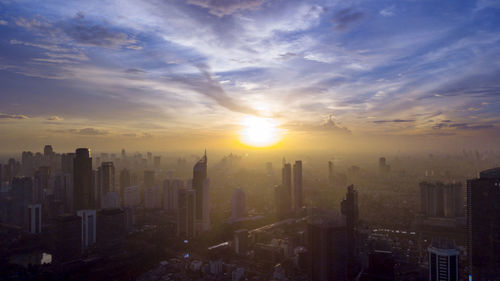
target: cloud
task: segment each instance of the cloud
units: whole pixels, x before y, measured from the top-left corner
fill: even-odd
[[[77,131],[78,134],[83,135],[105,135],[109,133],[108,131],[95,129],[93,128],[85,128]]]
[[[140,74],[145,73],[145,71],[141,69],[137,68],[131,68],[124,70],[125,73],[132,74]]]
[[[378,13],[381,15],[385,17],[389,17],[394,15],[395,13],[395,7],[393,6],[389,6],[391,7],[388,7],[384,9],[383,9]]]
[[[409,119],[396,119],[392,120],[377,120],[372,122],[378,124],[385,123],[408,123],[415,122],[415,120]]]
[[[210,13],[219,17],[224,17],[222,16],[230,15],[238,11],[255,9],[262,5],[266,0],[188,0],[187,4],[190,4],[209,9]]]
[[[480,130],[493,128],[496,126],[493,124],[480,124],[460,123],[454,123],[453,121],[449,120],[442,120],[431,127],[436,130],[440,130],[444,129],[451,130]]]
[[[0,18],[0,25],[8,25],[8,22],[4,20],[1,20]]]
[[[334,119],[334,115],[329,115],[323,122],[322,124],[314,123],[291,123],[283,127],[296,131],[318,132],[329,133],[338,133],[351,134],[351,130],[338,124]]]
[[[65,34],[78,43],[83,45],[110,48],[116,48],[124,46],[128,47],[137,43],[137,42],[133,37],[126,34],[126,33],[111,29],[105,26],[87,21],[82,13],[78,13],[75,18],[74,18],[63,26],[63,30]]]
[[[334,29],[339,31],[346,30],[350,29],[351,28],[353,24],[359,21],[366,16],[365,15],[364,13],[359,11],[355,11],[351,8],[347,8],[335,13],[331,19],[331,21],[334,25]]]
[[[232,111],[248,114],[259,115],[261,114],[256,110],[245,106],[239,103],[227,94],[218,81],[213,78],[211,72],[209,68],[206,64],[200,63],[196,65],[196,66],[201,73],[204,80],[182,79],[177,79],[177,81],[185,83],[189,87],[199,93],[212,99],[219,105],[223,107]]]
[[[0,113],[0,119],[29,119],[29,117],[25,115],[8,114],[4,113]]]
[[[22,45],[44,49],[56,52],[65,52],[70,51],[70,50],[66,48],[62,48],[56,45],[43,44],[33,43],[23,41],[15,40],[17,39],[13,39],[9,41],[10,44],[15,45]]]
[[[15,20],[15,24],[21,27],[23,27],[27,29],[43,29],[50,28],[51,26],[49,23],[41,19],[37,18],[30,19],[26,19],[21,17],[22,18],[18,18]]]
[[[64,119],[64,118],[59,116],[53,115],[55,116],[51,116],[46,119],[49,121],[63,121]]]

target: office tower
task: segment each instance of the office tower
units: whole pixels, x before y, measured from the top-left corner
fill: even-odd
[[[121,155],[122,159],[125,159],[127,157],[125,149],[122,149],[121,151]]]
[[[386,174],[390,172],[390,165],[387,165],[386,162],[386,158],[384,157],[380,157],[379,160],[379,173],[382,174]]]
[[[65,153],[61,155],[61,168],[63,172],[64,173],[68,173],[73,174],[73,166],[75,155],[75,153]]]
[[[292,170],[291,165],[290,163],[286,163],[283,165],[282,172],[282,184],[290,189],[290,193],[291,195],[292,179]]]
[[[196,191],[191,189],[180,189],[178,193],[178,200],[177,227],[177,236],[187,239],[195,237],[196,205]]]
[[[244,229],[241,229],[234,232],[234,243],[233,247],[236,254],[243,255],[247,254],[248,249],[248,245],[249,241],[248,236],[248,230]]]
[[[146,187],[145,194],[144,207],[147,209],[158,209],[162,207],[161,205],[162,195],[162,190],[160,187],[156,186]]]
[[[310,280],[321,281],[345,281],[347,274],[347,251],[346,242],[347,242],[345,222],[341,218],[325,217],[312,217],[308,223],[307,230],[308,240],[309,272]]]
[[[109,192],[115,192],[115,170],[113,162],[103,162],[101,165],[100,174],[101,186],[101,190],[102,194],[105,194]]]
[[[0,188],[2,185],[3,180],[4,182],[3,173],[4,175],[3,171],[3,167],[1,163],[0,165]]]
[[[150,170],[145,170],[144,173],[144,188],[145,188],[149,187],[154,186],[155,180],[155,172]]]
[[[456,217],[463,216],[463,200],[462,185],[459,183],[452,183],[444,184],[440,182],[435,183],[425,182],[420,182],[420,197],[421,213],[430,217]]]
[[[65,214],[57,217],[54,222],[53,235],[52,234],[54,249],[54,260],[59,263],[73,260],[77,258],[81,255],[82,249],[82,218],[77,216],[73,214]]]
[[[469,267],[471,271],[472,280],[497,280],[500,266],[500,167],[482,171],[478,179],[471,179],[467,181],[467,235],[468,237],[467,248]]]
[[[429,274],[429,281],[439,281],[443,280],[450,281],[458,281],[458,270],[459,252],[456,248],[454,241],[444,240],[433,240],[431,244],[428,248]],[[481,278],[476,280],[482,280]]]
[[[34,198],[33,198],[35,203],[41,203],[43,199],[43,196],[44,190],[49,189],[49,183],[51,172],[51,171],[50,167],[46,166],[41,166],[43,167],[39,167],[35,174],[34,191]]]
[[[125,168],[120,171],[120,189],[122,193],[124,189],[124,188],[130,186],[131,184],[131,175],[129,170]]]
[[[87,248],[91,245],[96,244],[96,210],[86,209],[88,210],[81,210],[77,211],[77,215],[81,218],[81,235],[82,233],[81,240],[82,250]]]
[[[294,208],[296,211],[302,208],[303,204],[303,187],[302,166],[302,161],[298,160],[297,160],[293,166],[293,191]]]
[[[276,185],[274,188],[275,205],[277,217],[282,217],[288,215],[291,211],[291,200],[290,196],[289,189],[287,186],[283,185]]]
[[[200,221],[203,217],[203,192],[204,194],[203,188],[207,179],[207,156],[205,151],[204,156],[194,165],[193,170],[192,188],[196,191],[196,218]]]
[[[54,194],[55,200],[59,201],[63,203],[63,208],[65,213],[69,213],[73,211],[73,185],[72,174],[66,173],[59,173],[55,175],[54,184]]]
[[[232,218],[234,219],[238,219],[244,217],[246,213],[245,196],[245,194],[243,190],[239,188],[238,188],[234,190],[234,191],[232,199]]]
[[[45,145],[44,150],[44,156],[52,156],[54,154],[53,149],[51,145]]]
[[[41,233],[42,229],[42,215],[41,204],[31,204],[33,205],[28,205],[28,232],[32,233],[33,234],[37,234]]]
[[[78,148],[76,151],[73,165],[74,169],[73,178],[73,189],[74,201],[73,206],[76,211],[95,207],[94,206],[94,202],[95,196],[92,183],[92,159],[90,156],[90,150],[86,148]]]
[[[161,165],[161,156],[155,156],[153,161],[154,163],[154,167],[155,169],[159,169]]]
[[[328,161],[328,182],[330,186],[333,186],[334,184],[334,165],[332,161]]]
[[[141,196],[140,187],[137,185],[133,185],[135,186],[130,186],[125,188],[124,191],[124,197],[123,199],[125,208],[126,207],[134,207],[138,206],[141,202]]]
[[[34,203],[33,198],[33,193],[34,187],[32,178],[26,177],[21,178],[12,178],[12,189],[11,191],[13,202],[12,218],[10,219],[13,224],[24,228],[27,224],[28,218],[28,212],[27,206]]]
[[[358,225],[359,216],[358,201],[358,194],[353,185],[347,186],[347,191],[345,199],[341,203],[341,213],[345,216],[347,235],[347,242],[348,274],[350,275],[355,274],[354,270],[356,262],[358,255],[356,239],[356,229]]]
[[[35,161],[33,153],[30,151],[24,151],[23,150],[21,159],[22,169],[22,175],[25,176],[29,177],[34,175],[35,169]],[[0,180],[1,182],[1,177]]]
[[[185,186],[184,185],[183,181],[179,180],[164,180],[163,185],[163,199],[162,206],[163,204],[163,209],[171,213],[173,213],[177,212],[178,204],[178,195],[179,189],[183,188]]]

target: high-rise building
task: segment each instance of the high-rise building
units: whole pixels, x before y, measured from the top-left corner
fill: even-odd
[[[244,217],[246,213],[245,196],[245,194],[243,190],[239,188],[238,188],[234,190],[234,191],[232,199],[232,218],[234,219],[238,219]]]
[[[51,170],[49,166],[42,166],[40,167],[39,167],[35,174],[34,191],[34,202],[38,203],[42,203],[43,197],[44,190],[49,189],[49,182],[51,174]]]
[[[470,272],[472,280],[498,280],[500,265],[500,167],[481,171],[479,178],[475,179],[471,179],[467,181],[467,233],[468,239],[467,246],[468,260]]]
[[[282,217],[285,216],[291,212],[291,200],[290,196],[289,189],[288,187],[282,184],[280,185],[276,185],[274,188],[275,210],[278,217]]]
[[[73,166],[75,155],[75,153],[65,153],[61,155],[61,168],[64,173],[68,173],[73,174]]]
[[[81,239],[82,250],[87,248],[91,245],[96,244],[96,210],[86,209],[88,210],[81,210],[77,211],[77,215],[81,218],[81,225],[82,241]]]
[[[161,156],[154,156],[153,163],[154,161],[154,167],[155,169],[159,169],[161,165]]]
[[[303,206],[303,187],[302,166],[302,161],[298,160],[294,162],[293,169],[293,191],[294,209],[297,210],[301,209]]]
[[[163,209],[171,213],[173,213],[177,212],[178,204],[178,195],[179,189],[183,188],[185,186],[184,185],[183,181],[179,180],[164,180],[163,185],[163,198],[162,203]]]
[[[75,210],[81,210],[86,209],[93,208],[95,204],[94,203],[95,197],[92,182],[92,159],[90,156],[90,150],[86,148],[79,148],[76,150],[73,167],[74,168],[73,179],[73,197],[74,203],[73,205]]]
[[[249,241],[248,236],[248,230],[244,229],[241,229],[234,232],[234,249],[235,253],[241,255],[245,255],[248,250],[248,245]]]
[[[51,145],[45,145],[44,150],[44,156],[52,156],[54,154],[53,149]]]
[[[431,244],[428,248],[429,258],[429,281],[439,281],[443,280],[450,281],[458,281],[459,279],[458,267],[459,257],[459,251],[457,250],[453,241],[445,240],[433,240]]]
[[[393,253],[389,251],[379,250],[374,250],[369,253],[369,265],[367,269],[363,273],[360,278],[360,281],[395,281],[396,276],[395,271],[395,261]]]
[[[347,249],[346,244],[347,240],[346,233],[346,226],[343,218],[327,217],[314,217],[309,220],[307,231],[308,241],[309,269],[309,274],[310,280],[321,281],[329,281],[333,280],[340,281],[345,281],[347,277]]]
[[[347,251],[348,273],[349,275],[356,274],[355,269],[356,261],[358,256],[357,243],[356,235],[359,218],[358,199],[358,194],[353,185],[347,187],[346,197],[341,203],[341,213],[345,216],[347,235]]]
[[[105,194],[109,192],[114,192],[118,190],[115,190],[115,170],[113,162],[103,162],[101,165],[100,173],[101,187],[101,191],[104,195]]]
[[[334,165],[332,161],[328,161],[328,182],[330,186],[333,186],[334,184]]]
[[[119,184],[119,192],[123,205],[124,196],[124,192],[126,187],[131,186],[131,178],[130,171],[127,169],[125,168],[120,171]]]
[[[64,262],[73,260],[80,256],[82,251],[82,218],[73,214],[65,214],[57,217],[54,221],[53,236],[52,234],[54,249],[54,260],[57,262]]]
[[[33,234],[38,234],[42,232],[42,211],[41,204],[31,204],[33,205],[28,205],[28,232],[32,233]]]
[[[123,205],[126,207],[134,207],[138,206],[141,202],[141,199],[140,188],[137,184],[133,186],[125,187],[124,191],[123,202],[124,200]]]
[[[156,186],[153,186],[146,188],[145,193],[144,207],[147,209],[158,209],[162,207],[161,203],[162,197],[162,190],[160,187]]]
[[[193,170],[192,188],[196,191],[196,218],[200,220],[203,218],[203,193],[203,188],[204,184],[207,179],[207,156],[205,151],[204,156],[194,165]]]
[[[444,184],[440,182],[433,183],[427,182],[420,182],[420,197],[421,213],[426,216],[433,217],[458,217],[463,216],[463,200],[462,185],[459,183],[452,183]]]
[[[118,241],[125,236],[126,232],[125,224],[126,220],[124,211],[118,208],[109,209],[101,210],[97,213],[97,227],[96,231],[97,235],[97,243],[101,244],[105,244],[115,242],[113,241]]]
[[[389,166],[386,162],[386,158],[384,157],[380,157],[379,160],[379,173],[382,174],[386,174],[390,172],[390,164]]]
[[[178,201],[177,224],[177,236],[182,238],[189,239],[195,237],[196,233],[195,225],[196,219],[196,191],[192,189],[179,189],[178,194]]]
[[[21,162],[22,166],[22,175],[28,177],[33,176],[35,171],[35,161],[33,153],[30,151],[23,151],[22,154]],[[1,179],[0,177],[0,181],[1,183]]]

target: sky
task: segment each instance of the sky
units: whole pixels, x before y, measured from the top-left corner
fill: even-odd
[[[239,148],[238,133],[249,116],[265,117],[277,124],[284,136],[279,145],[288,149],[331,148],[344,149],[430,150],[474,148],[499,150],[500,133],[500,2],[493,0],[463,1],[451,0],[435,1],[417,0],[381,1],[365,0],[341,1],[257,0],[115,1],[18,1],[0,0],[0,142],[2,151],[36,149],[48,143],[66,150],[81,146],[102,150],[122,148],[160,150],[172,149]]]

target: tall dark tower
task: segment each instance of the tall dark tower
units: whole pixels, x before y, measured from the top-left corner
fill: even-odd
[[[284,202],[284,205],[287,211],[285,212],[290,212],[292,209],[293,204],[292,203],[292,167],[290,163],[285,163],[284,165],[283,163],[282,174],[282,185],[285,190],[286,194],[284,198],[286,197],[287,202]]]
[[[303,204],[303,187],[302,166],[302,161],[298,160],[297,160],[293,166],[293,182],[294,195],[293,193],[294,206],[295,210],[298,210],[302,208]]]
[[[330,217],[314,217],[309,220],[307,227],[308,251],[309,274],[310,280],[321,281],[329,281],[333,280],[346,281],[346,226],[344,220],[340,218]]]
[[[353,185],[347,187],[346,197],[341,203],[341,211],[344,216],[346,220],[347,240],[347,251],[348,275],[351,276],[355,273],[355,268],[357,256],[356,233],[356,228],[358,224],[359,215],[358,204],[358,194]]]
[[[193,174],[192,187],[196,192],[196,219],[203,220],[203,186],[207,177],[207,157],[206,150],[204,156],[194,165],[193,170]]]
[[[73,185],[74,191],[73,196],[74,208],[76,211],[86,209],[90,209],[94,208],[94,192],[92,186],[92,159],[90,156],[90,150],[86,148],[78,148],[76,151],[74,160],[73,165]]]
[[[333,186],[334,184],[334,165],[332,161],[328,161],[328,182],[330,186]]]
[[[500,167],[482,171],[478,179],[472,179],[467,181],[467,250],[469,262],[470,275],[472,275],[472,280],[497,280],[500,272]]]

